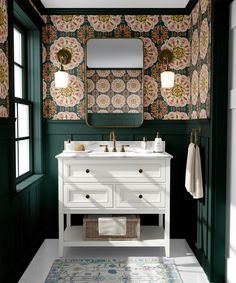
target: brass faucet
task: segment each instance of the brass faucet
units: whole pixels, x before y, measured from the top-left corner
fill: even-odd
[[[110,133],[110,141],[113,141],[113,147],[112,151],[115,152],[117,152],[116,145],[116,139],[114,130],[111,130]]]

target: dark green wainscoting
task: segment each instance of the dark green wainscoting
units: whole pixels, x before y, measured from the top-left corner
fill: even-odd
[[[186,238],[191,247],[195,250],[195,244],[200,245],[200,249],[208,245],[212,236],[211,231],[208,230],[211,224],[205,217],[205,210],[210,210],[208,197],[209,183],[208,175],[209,161],[209,141],[210,125],[208,120],[195,122],[189,121],[145,121],[141,128],[115,129],[117,140],[136,141],[141,141],[144,135],[149,140],[154,140],[157,130],[166,142],[166,151],[175,157],[171,160],[171,238]],[[68,139],[75,140],[96,140],[101,141],[109,139],[109,129],[97,129],[86,126],[85,121],[44,121],[44,164],[46,179],[44,188],[45,192],[44,208],[45,216],[45,225],[46,237],[51,238],[58,238],[58,206],[57,201],[58,197],[57,166],[57,159],[54,157],[63,150],[63,142]],[[201,149],[205,184],[205,197],[203,201],[193,200],[191,196],[187,193],[184,186],[187,151],[191,129],[194,127],[201,127],[200,145]],[[156,216],[149,217],[149,221],[155,222]],[[202,219],[197,218],[198,209]],[[204,223],[201,222],[204,217]]]
[[[224,239],[218,240],[223,235],[214,233],[220,227],[216,217],[220,212],[216,213],[215,200],[217,191],[225,191],[224,187],[218,185],[214,180],[222,176],[213,174],[214,167],[218,166],[219,171],[221,163],[212,164],[214,158],[212,137],[213,133],[210,122],[206,120],[200,121],[145,121],[142,127],[133,129],[114,129],[118,140],[141,140],[144,135],[149,141],[154,139],[158,130],[166,142],[166,150],[175,157],[171,160],[171,238],[186,238],[212,282],[220,282],[224,274],[224,266],[219,273],[219,261],[216,262],[215,257],[224,257],[222,250]],[[0,282],[17,282],[16,278],[21,274],[44,238],[58,238],[58,232],[58,176],[56,155],[63,150],[63,142],[68,139],[75,140],[108,140],[110,130],[92,128],[87,126],[84,121],[45,121],[43,125],[44,168],[45,178],[43,184],[35,184],[14,195],[10,194],[9,188],[13,186],[12,181],[12,167],[11,149],[12,135],[9,131],[11,122],[0,123],[0,128],[1,132],[0,143],[1,168],[0,173],[0,205],[1,209],[0,218],[1,231],[0,236]],[[187,151],[191,129],[201,127],[200,143],[205,195],[202,200],[193,200],[186,191],[184,185]],[[150,216],[146,221],[156,223],[156,216]],[[222,208],[224,205],[224,199],[222,199]],[[222,248],[216,248],[217,244]]]
[[[213,275],[213,245],[214,235],[213,218],[212,211],[213,207],[212,200],[213,195],[212,188],[210,181],[210,172],[211,156],[210,151],[211,145],[210,126],[208,123],[196,122],[191,121],[187,123],[186,128],[186,132],[190,135],[192,128],[200,128],[201,130],[200,138],[199,142],[201,157],[202,166],[202,170],[204,189],[204,198],[196,201],[196,218],[192,221],[196,221],[192,226],[186,229],[191,229],[194,225],[198,231],[194,230],[196,233],[196,238],[195,246],[191,246],[197,257],[203,267],[205,271],[208,276],[208,279],[212,281]],[[189,203],[188,209],[191,210],[191,203]]]
[[[117,140],[130,140],[141,141],[144,135],[149,140],[154,140],[157,131],[160,132],[166,143],[166,151],[173,155],[171,163],[171,238],[185,238],[198,258],[208,276],[210,282],[224,282],[224,222],[225,200],[224,196],[225,192],[225,161],[223,157],[225,150],[222,140],[225,135],[219,137],[215,131],[221,133],[219,130],[226,131],[225,123],[219,124],[212,129],[215,119],[211,121],[206,120],[188,121],[145,121],[141,128],[115,129]],[[44,189],[44,220],[46,235],[47,238],[58,238],[58,206],[57,202],[58,194],[57,188],[58,184],[57,179],[57,161],[54,157],[63,150],[63,142],[68,139],[75,140],[97,140],[99,141],[108,140],[109,136],[109,129],[99,129],[88,127],[84,121],[44,121],[44,164],[46,178]],[[201,154],[204,188],[204,198],[200,200],[193,200],[191,196],[187,193],[184,186],[187,151],[190,135],[192,128],[200,128],[201,132],[199,142]],[[215,161],[215,157],[218,150],[214,145],[216,139],[221,140],[223,148],[220,154],[219,162]],[[148,223],[157,221],[155,216],[149,216]],[[221,204],[217,207],[217,202]],[[220,198],[216,197],[219,193]],[[144,222],[148,220],[144,218]]]
[[[11,149],[13,139],[12,138],[11,129],[13,129],[14,122],[11,122],[7,119],[1,119],[0,122],[0,203],[0,282],[9,283],[16,283],[29,263],[44,239],[42,220],[42,191],[40,183],[35,183],[19,193],[13,194],[11,191],[14,185],[14,175],[12,171],[14,167],[12,163],[13,161]]]

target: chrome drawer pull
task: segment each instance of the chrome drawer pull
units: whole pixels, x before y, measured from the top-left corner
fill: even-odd
[[[90,197],[91,196],[87,194],[85,197],[87,198],[85,199],[89,199]]]
[[[86,169],[86,173],[89,173],[91,171],[88,169]]]
[[[138,196],[141,200],[143,197],[143,195],[141,194]]]
[[[143,173],[143,169],[139,169],[139,173]]]

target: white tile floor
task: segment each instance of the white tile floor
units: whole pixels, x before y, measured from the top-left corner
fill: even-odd
[[[184,283],[209,283],[204,272],[184,239],[171,239],[171,258],[174,259],[182,279]],[[46,278],[54,259],[59,258],[58,253],[58,239],[46,239],[31,262],[27,269],[18,283],[43,283]],[[75,258],[81,257],[85,258],[98,257],[118,257],[141,256],[164,256],[164,249],[160,248],[67,248],[65,251],[65,257]]]

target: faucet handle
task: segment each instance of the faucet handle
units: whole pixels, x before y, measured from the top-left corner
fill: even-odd
[[[129,145],[122,145],[121,148],[121,152],[125,152],[125,147],[129,147]]]
[[[100,147],[105,147],[104,152],[109,152],[108,145],[107,144],[105,145],[100,145]]]

